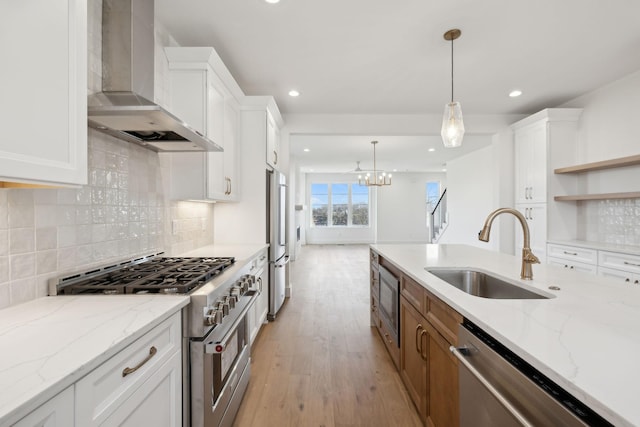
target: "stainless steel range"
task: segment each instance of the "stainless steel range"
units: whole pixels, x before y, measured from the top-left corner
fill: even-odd
[[[231,426],[247,386],[250,374],[250,346],[246,324],[247,314],[262,290],[262,280],[251,273],[257,266],[236,264],[234,257],[215,257],[193,258],[165,257],[157,254],[57,279],[50,281],[50,295],[105,294],[189,294],[191,303],[183,310],[183,376],[185,384],[183,390],[183,425],[196,427]]]

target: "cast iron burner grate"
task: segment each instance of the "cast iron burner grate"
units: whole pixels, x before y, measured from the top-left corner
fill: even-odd
[[[175,257],[157,257],[136,264],[123,266],[118,268],[109,267],[108,271],[94,271],[78,276],[73,277],[69,282],[60,287],[58,293],[66,295],[73,294],[147,294],[151,293],[170,294],[186,294],[199,287],[229,267],[236,261],[234,257],[185,258]]]

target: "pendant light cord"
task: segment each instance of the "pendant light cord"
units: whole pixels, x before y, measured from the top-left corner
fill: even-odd
[[[453,42],[454,38],[452,36],[451,41],[451,103],[455,102],[454,101],[454,64],[453,53],[454,55],[453,48]]]

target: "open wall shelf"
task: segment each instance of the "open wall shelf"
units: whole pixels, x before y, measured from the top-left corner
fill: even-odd
[[[625,157],[590,163],[554,169],[554,174],[582,173],[586,172],[606,169],[623,167],[627,166],[640,165],[640,155],[634,155]]]
[[[554,201],[573,201],[596,200],[619,199],[640,198],[640,192],[622,192],[620,193],[613,193],[591,194],[574,195],[560,196],[554,196]]]
[[[640,165],[640,155],[634,155],[625,157],[572,166],[560,168],[554,170],[554,174],[576,174],[593,171],[617,168],[629,166]],[[622,192],[612,193],[590,194],[569,195],[561,196],[554,196],[554,201],[579,201],[596,200],[619,199],[640,198],[640,192],[634,191],[632,192]]]

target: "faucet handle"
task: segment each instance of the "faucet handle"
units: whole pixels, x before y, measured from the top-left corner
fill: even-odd
[[[523,261],[528,263],[531,264],[539,264],[540,262],[539,258],[535,255],[532,252],[530,248],[524,248],[523,251]]]

